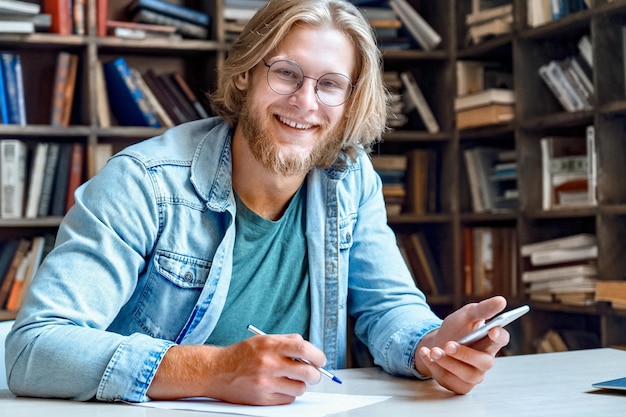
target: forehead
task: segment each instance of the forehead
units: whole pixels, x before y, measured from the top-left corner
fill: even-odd
[[[319,28],[306,25],[295,25],[277,47],[275,54],[277,58],[294,60],[307,72],[312,72],[321,74],[331,72],[337,72],[352,75],[355,70],[356,59],[354,46],[346,34],[338,29],[323,27]]]

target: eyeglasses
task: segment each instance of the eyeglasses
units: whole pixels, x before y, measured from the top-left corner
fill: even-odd
[[[316,79],[312,77],[304,75],[302,68],[294,62],[285,60],[279,60],[269,64],[263,60],[264,64],[268,69],[267,80],[269,87],[275,92],[282,95],[287,95],[292,94],[302,87],[304,78],[308,78],[312,80],[316,81],[315,89],[316,95],[322,104],[332,107],[339,106],[345,103],[351,95],[353,89],[356,87],[348,76],[338,73],[327,73]]]

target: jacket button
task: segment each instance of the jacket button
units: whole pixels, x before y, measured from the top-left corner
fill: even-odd
[[[184,278],[185,281],[188,282],[192,281],[193,277],[193,274],[189,271],[185,273]]]

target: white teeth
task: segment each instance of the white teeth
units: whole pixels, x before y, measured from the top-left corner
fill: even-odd
[[[307,129],[311,127],[311,125],[299,123],[295,122],[296,121],[289,120],[283,117],[279,116],[279,120],[283,123],[293,128],[300,129]]]

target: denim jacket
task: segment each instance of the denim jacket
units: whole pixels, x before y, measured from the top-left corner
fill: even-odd
[[[177,126],[154,138],[133,145],[112,157],[102,171],[77,190],[75,203],[59,227],[55,248],[42,262],[6,343],[7,377],[10,389],[17,395],[138,402],[147,400],[146,392],[166,351],[174,344],[203,344],[213,329],[224,305],[231,277],[234,239],[235,202],[232,187],[231,129],[222,119],[211,118]],[[416,289],[396,243],[395,235],[387,225],[381,183],[365,153],[342,168],[314,169],[308,174],[306,228],[309,262],[311,305],[310,341],[326,353],[329,369],[346,367],[347,316],[355,317],[355,333],[368,347],[376,363],[392,374],[419,376],[413,367],[415,347],[424,334],[439,326],[441,321],[430,310],[422,293]]]

